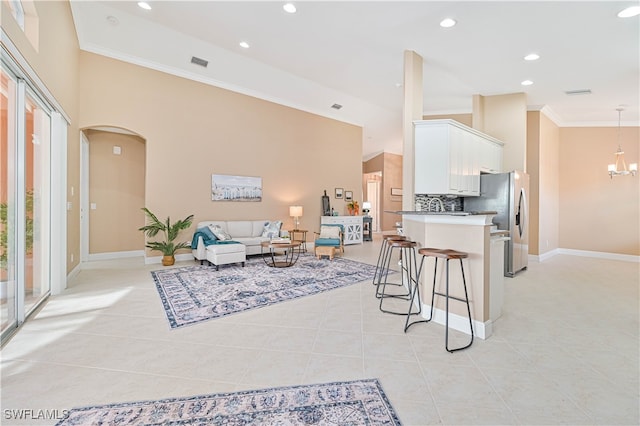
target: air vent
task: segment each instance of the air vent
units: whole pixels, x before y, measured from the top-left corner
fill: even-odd
[[[191,63],[201,66],[206,68],[208,64],[208,61],[194,56],[191,59]]]
[[[590,94],[592,93],[590,89],[578,89],[580,90],[575,90],[565,91],[565,94],[570,96],[577,95],[585,95]]]
[[[330,107],[337,110],[340,110],[342,107],[342,105],[335,103]]]

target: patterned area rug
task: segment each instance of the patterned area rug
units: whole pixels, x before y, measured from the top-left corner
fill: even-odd
[[[304,386],[293,386],[241,392],[206,395],[184,398],[176,398],[153,401],[134,402],[72,409],[58,425],[211,425],[364,425],[397,425],[401,424],[394,410],[391,406],[377,379],[342,382]]]
[[[331,261],[324,259],[318,260],[314,255],[301,255],[294,267],[284,268],[274,268],[266,266],[261,256],[248,259],[245,266],[226,265],[218,271],[209,266],[192,266],[160,270],[151,272],[171,326],[175,328],[255,308],[267,306],[284,301],[318,293],[359,282],[372,279],[375,266],[336,257]]]

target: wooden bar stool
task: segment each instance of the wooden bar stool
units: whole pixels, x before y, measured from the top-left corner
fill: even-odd
[[[386,257],[389,250],[388,241],[392,240],[397,241],[406,240],[406,236],[394,235],[384,235],[381,244],[378,258],[372,281],[373,285],[376,285],[376,289],[377,290],[382,279],[382,275],[385,273],[384,266],[387,262]],[[378,292],[376,291],[376,295],[378,298]],[[396,283],[391,285],[397,285]],[[388,274],[388,271],[385,272]]]
[[[398,315],[405,315],[409,316],[421,313],[421,307],[419,304],[417,312],[414,313],[411,305],[407,313],[383,309],[383,301],[387,298],[395,298],[410,301],[411,295],[415,293],[418,281],[418,273],[416,251],[417,242],[407,240],[393,240],[391,239],[387,241],[388,249],[387,248],[386,263],[382,268],[386,270],[385,279],[378,284],[376,294],[380,299],[379,309],[383,312]],[[405,282],[407,286],[407,294],[401,294],[385,293],[386,287],[389,283],[388,280],[388,273],[392,256],[394,250],[399,250],[401,257],[401,280],[399,285],[404,286]]]
[[[433,286],[432,291],[431,310],[429,318],[425,320],[415,321],[411,323],[407,322],[405,326],[405,332],[412,325],[419,322],[428,322],[432,320],[433,316],[435,295],[445,297],[445,347],[447,351],[452,353],[469,347],[473,344],[474,337],[472,320],[463,263],[461,259],[468,258],[468,253],[449,249],[420,248],[417,252],[423,256],[420,266],[421,273],[425,258],[433,256],[435,260]],[[466,303],[467,311],[469,320],[471,339],[467,345],[461,347],[450,349],[448,337],[449,325],[449,300],[451,299]],[[465,298],[454,297],[449,294],[449,260],[459,259],[461,270]],[[446,278],[445,293],[436,292],[436,278],[438,259],[446,259]],[[415,288],[411,297],[411,304],[413,304],[416,294],[419,296],[419,292]],[[419,273],[417,281],[419,281]],[[421,303],[419,299],[417,303]]]

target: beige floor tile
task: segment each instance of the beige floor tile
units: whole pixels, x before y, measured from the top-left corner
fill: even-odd
[[[404,317],[380,313],[371,281],[176,329],[170,327],[149,271],[165,269],[158,265],[144,265],[140,258],[87,263],[61,295],[51,297],[39,312],[0,350],[1,408],[62,409],[79,406],[165,398],[310,383],[378,378],[404,425],[455,424],[640,424],[639,404],[640,352],[639,292],[640,276],[637,263],[558,255],[542,263],[531,262],[527,271],[505,280],[505,303],[502,316],[493,324],[494,335],[486,340],[477,339],[470,349],[452,354],[444,350],[444,327],[438,323],[417,324],[404,333]],[[374,243],[347,246],[345,257],[375,265],[380,244],[378,234]],[[451,332],[454,339],[469,338],[460,332]],[[190,266],[195,262],[179,262],[175,267]],[[395,301],[403,310],[408,305]]]
[[[322,354],[350,356],[362,358],[363,348],[363,337],[361,332],[345,332],[334,330],[319,330],[316,337],[316,340],[313,346],[313,352],[317,354]]]
[[[354,357],[331,355],[314,353],[311,356],[303,378],[303,382],[308,384],[332,382],[337,381],[347,381],[364,379],[369,378],[364,375],[364,369],[361,357]]]
[[[301,383],[311,356],[311,353],[302,353],[262,350],[254,362],[247,366],[246,372],[240,379],[238,383],[254,385],[264,387],[293,385]]]

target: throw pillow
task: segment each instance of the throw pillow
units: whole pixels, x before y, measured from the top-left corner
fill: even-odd
[[[209,228],[218,240],[223,241],[227,241],[232,239],[232,237],[218,225],[209,225]]]
[[[337,226],[321,226],[320,230],[320,234],[319,238],[323,238],[338,239],[340,238],[340,228]]]
[[[280,229],[282,224],[282,221],[267,221],[266,223],[265,221],[263,228],[262,237],[271,238],[275,238],[279,237],[280,233]]]

